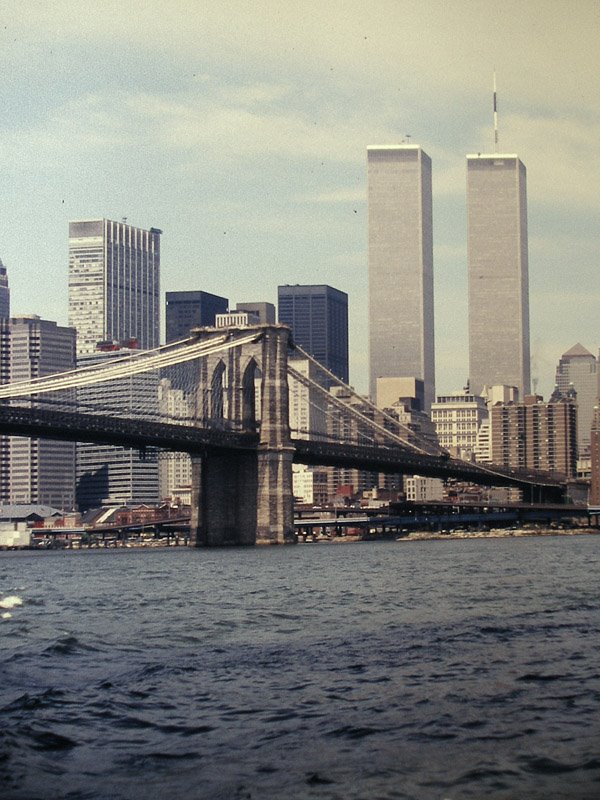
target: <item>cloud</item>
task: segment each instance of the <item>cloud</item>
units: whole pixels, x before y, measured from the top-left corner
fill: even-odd
[[[527,154],[526,165],[528,172],[528,196],[541,204],[556,202],[559,197],[564,202],[582,205],[596,205],[598,197],[598,183],[600,179],[600,152],[597,145],[600,140],[600,119],[585,120],[571,117],[567,118],[546,115],[509,115],[505,122],[506,135],[502,141],[518,142],[519,151]]]
[[[230,0],[225,6],[188,0],[148,0],[141,2],[55,0],[50,4],[26,0],[6,0],[6,42],[26,50],[29,45],[41,41],[79,41],[142,51],[199,66],[199,72],[213,71],[205,67],[218,62],[232,65],[243,60],[246,71],[271,69],[278,64],[278,74],[300,69],[314,76],[331,77],[351,85],[358,78],[371,86],[387,84],[393,87],[418,81],[418,91],[427,94],[437,86],[441,92],[461,90],[474,96],[490,89],[492,68],[498,69],[500,97],[507,101],[507,87],[523,105],[535,103],[562,109],[594,108],[597,113],[600,103],[594,80],[598,65],[598,5],[592,1],[567,4],[562,0],[506,0],[501,5],[487,0],[460,0],[443,6],[438,0],[426,0],[418,4],[400,4],[395,0],[374,0],[366,6],[362,0],[305,0],[301,4],[269,0],[253,5],[244,0]]]

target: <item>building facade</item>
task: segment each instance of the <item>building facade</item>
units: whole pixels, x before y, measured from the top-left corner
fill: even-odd
[[[43,504],[66,510],[73,509],[75,502],[75,443],[42,438],[1,436],[0,441],[0,502],[11,504]],[[7,383],[29,380],[73,369],[75,365],[76,333],[73,328],[59,326],[53,321],[43,320],[37,315],[0,319],[0,382]],[[70,393],[58,392],[48,396],[54,402],[74,400]],[[30,406],[41,403],[47,396],[27,401]]]
[[[577,461],[577,405],[575,397],[555,392],[547,403],[538,395],[527,395],[522,402],[496,405],[491,408],[492,463],[507,467],[538,470],[555,473],[571,478],[576,477]]]
[[[161,500],[181,498],[187,498],[191,492],[192,470],[191,456],[187,453],[181,452],[164,452],[160,453],[159,464],[159,476],[160,496]],[[159,381],[158,392],[158,405],[161,416],[171,419],[187,419],[193,417],[194,409],[193,398],[183,390],[173,387],[169,379],[164,378]]]
[[[425,388],[425,410],[429,411],[435,395],[434,315],[431,158],[417,145],[368,146],[368,226],[370,395],[375,398],[377,377],[411,377],[423,380]]]
[[[406,500],[419,503],[427,502],[440,501],[444,500],[445,495],[444,488],[444,483],[441,479],[421,476],[417,475],[403,477],[404,489]]]
[[[3,264],[0,258],[0,318],[6,318],[10,317],[10,293],[7,272],[6,268]]]
[[[474,457],[477,447],[478,436],[482,423],[488,419],[488,411],[483,397],[468,392],[439,396],[431,408],[431,418],[436,430],[440,445],[446,449],[454,456],[470,460]]]
[[[597,406],[594,410],[591,433],[591,483],[589,499],[589,505],[594,508],[600,510],[600,410]]]
[[[136,339],[143,350],[159,346],[160,327],[160,229],[145,230],[120,222],[103,219],[74,221],[69,223],[69,325],[77,329],[77,355],[93,354],[99,341],[124,341]]]
[[[278,287],[278,321],[289,326],[292,331],[293,340],[330,371],[345,383],[349,381],[348,320],[348,297],[346,293],[326,285],[287,285]]]
[[[504,384],[516,386],[522,398],[530,389],[530,366],[526,168],[516,155],[478,155],[467,155],[467,222],[469,321],[469,374],[471,391],[480,395],[485,385]]]
[[[565,395],[572,387],[577,392],[578,417],[578,432],[577,436],[578,450],[578,455],[583,458],[589,455],[591,430],[594,413],[594,409],[597,404],[598,392],[597,381],[598,381],[596,357],[579,343],[577,343],[561,356],[556,371],[556,388]]]
[[[240,302],[236,304],[236,310],[242,312],[246,312],[256,315],[261,324],[276,324],[276,310],[274,304],[267,302]]]
[[[215,325],[216,314],[222,314],[227,312],[229,303],[228,299],[203,291],[166,292],[166,342],[168,343],[185,339],[189,337],[191,329],[195,327],[211,327]]]
[[[160,499],[158,455],[154,448],[148,448],[144,454],[137,449],[92,443],[77,443],[77,502],[80,510],[106,505],[156,504]],[[157,372],[148,372],[81,387],[77,391],[78,404],[82,406],[89,405],[107,414],[136,415],[143,410],[144,414],[159,413],[159,376]],[[137,350],[108,344],[105,350],[99,349],[95,353],[78,357],[78,366],[88,366],[101,363],[109,365],[112,360],[133,357]]]

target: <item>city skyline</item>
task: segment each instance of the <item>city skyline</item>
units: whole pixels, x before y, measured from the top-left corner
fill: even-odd
[[[498,75],[500,148],[520,154],[528,169],[532,376],[542,394],[550,394],[556,360],[575,340],[596,351],[597,182],[600,105],[597,83],[598,7],[587,2],[568,9],[561,2],[510,3],[457,3],[449,10],[432,1],[396,14],[397,6],[380,1],[365,9],[353,2],[323,8],[310,2],[300,8],[267,2],[251,12],[236,4],[227,20],[219,10],[151,0],[133,31],[127,9],[111,2],[102,11],[91,4],[87,14],[67,0],[51,8],[8,2],[0,57],[6,80],[0,90],[4,109],[0,166],[4,175],[0,212],[0,256],[9,273],[14,315],[33,313],[67,323],[67,259],[64,233],[68,220],[104,216],[163,228],[163,290],[202,290],[238,299],[274,301],[278,284],[325,282],[349,293],[351,380],[361,392],[367,388],[367,247],[365,147],[372,141],[400,142],[409,135],[432,156],[437,389],[442,394],[462,386],[467,376],[466,153],[489,152],[492,146],[492,71]]]

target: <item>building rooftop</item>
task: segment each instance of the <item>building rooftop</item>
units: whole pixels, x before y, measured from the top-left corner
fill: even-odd
[[[0,506],[0,519],[25,519],[30,516],[34,515],[43,518],[54,516],[63,516],[63,511],[47,505],[29,504],[7,504]]]
[[[561,358],[570,357],[590,357],[594,358],[593,354],[584,347],[579,343],[577,343],[571,348],[562,355]]]
[[[467,154],[466,158],[469,159],[479,160],[482,159],[493,159],[491,160],[500,159],[517,159],[520,157],[516,154],[498,153],[483,154],[485,153],[477,153],[475,154]]]

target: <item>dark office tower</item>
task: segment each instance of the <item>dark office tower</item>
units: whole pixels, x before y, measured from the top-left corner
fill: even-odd
[[[469,374],[471,391],[480,395],[484,386],[502,385],[517,386],[521,398],[530,392],[530,368],[526,168],[516,155],[467,155],[467,222],[469,301]]]
[[[10,315],[10,293],[8,281],[7,271],[0,258],[0,318],[8,318]]]
[[[291,328],[294,341],[298,344],[330,371],[347,384],[349,379],[348,338],[348,297],[346,293],[326,285],[287,285],[278,287],[278,320]]]
[[[226,313],[228,309],[228,299],[203,291],[166,292],[166,339],[167,343],[188,338],[193,327],[206,327],[215,325],[215,318],[217,314]]]
[[[373,145],[367,148],[368,174],[368,224],[370,395],[375,399],[378,377],[416,378],[424,381],[426,412],[435,398],[434,305],[432,228],[432,179],[431,158],[417,145]]]
[[[150,349],[159,346],[160,324],[160,229],[145,230],[105,219],[95,219],[69,222],[69,324],[77,329],[77,355],[94,354],[98,342],[107,340],[122,342],[136,339],[141,349]]]

